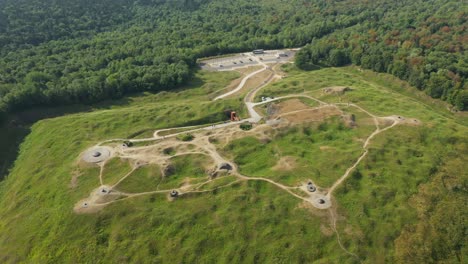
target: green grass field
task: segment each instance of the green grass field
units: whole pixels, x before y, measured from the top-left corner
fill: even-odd
[[[209,94],[222,88],[239,74],[199,72],[193,84],[179,91],[133,96],[111,104],[96,106],[94,111],[41,120],[34,125],[20,148],[20,153],[10,174],[0,184],[0,262],[5,263],[242,263],[360,263],[342,250],[331,228],[328,212],[308,208],[296,198],[268,183],[260,181],[245,181],[209,192],[184,196],[171,202],[162,193],[118,201],[95,214],[75,214],[72,209],[75,203],[99,185],[99,167],[78,166],[79,153],[105,139],[134,137],[155,129],[203,124],[222,121],[224,109],[235,109],[243,116],[247,115],[241,98],[209,102]],[[309,72],[288,68],[289,77],[266,87],[260,94],[276,96],[304,92],[330,102],[354,102],[372,113],[383,116],[396,114],[419,119],[423,122],[421,126],[399,125],[376,136],[372,141],[368,155],[352,175],[334,194],[338,217],[337,226],[343,245],[365,263],[407,263],[403,250],[407,231],[417,227],[424,216],[420,205],[411,202],[425,193],[420,186],[431,186],[435,180],[458,173],[456,186],[438,184],[452,196],[462,201],[466,198],[461,193],[468,179],[466,171],[468,134],[466,118],[447,111],[442,104],[428,99],[403,83],[386,75],[358,71],[355,67],[327,68]],[[356,139],[372,133],[372,128],[363,123],[355,129],[343,127],[337,118],[331,118],[322,123],[303,124],[279,131],[266,144],[253,137],[240,138],[223,147],[222,152],[237,163],[241,172],[247,175],[268,177],[291,186],[311,177],[321,186],[328,188],[363,151]],[[175,189],[185,177],[203,175],[205,161],[203,157],[182,156],[172,160],[179,170],[165,182],[158,182],[160,171],[158,166],[141,167],[120,184],[121,189],[129,192],[154,190],[157,186]],[[105,166],[104,183],[114,183],[132,169],[125,161],[113,159]],[[271,170],[281,156],[295,156],[298,165],[292,172]],[[353,90],[341,96],[321,95],[320,87],[349,85]],[[348,109],[357,116],[358,123],[366,116],[354,109]],[[453,212],[446,212],[448,218],[464,219]],[[331,146],[332,150],[322,151],[321,145]],[[449,252],[454,259],[463,252]],[[445,212],[435,204],[433,211]],[[426,199],[423,204],[434,203],[434,199]],[[231,182],[230,176],[218,184]],[[439,238],[449,243],[453,237]],[[213,183],[204,189],[219,186]]]
[[[138,168],[131,174],[120,182],[116,187],[117,190],[130,193],[147,192],[157,190],[158,187],[161,181],[161,174],[160,167],[154,164],[150,164]],[[107,175],[109,172],[106,172]]]
[[[312,124],[291,127],[278,132],[270,141],[264,142],[252,137],[248,137],[235,140],[225,147],[226,156],[232,156],[235,163],[239,165],[241,173],[246,175],[266,177],[287,185],[293,186],[312,178],[317,185],[324,187],[329,187],[351,166],[362,151],[362,143],[357,140],[359,132],[369,130],[368,127],[354,129],[346,128],[336,117],[326,121],[319,126]],[[286,156],[294,158],[297,164],[293,169],[284,171],[272,169],[281,158]],[[328,149],[320,149],[324,146]],[[370,135],[371,130],[366,135]]]

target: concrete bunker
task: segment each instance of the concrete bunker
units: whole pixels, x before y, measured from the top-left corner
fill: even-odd
[[[225,170],[229,171],[232,170],[232,165],[228,163],[222,163],[218,165],[218,170]]]
[[[112,154],[112,149],[108,147],[100,146],[96,146],[98,147],[93,147],[84,152],[82,156],[82,160],[85,162],[92,163],[98,163],[106,160],[110,158]]]
[[[133,142],[127,140],[123,142],[121,146],[124,148],[128,148],[133,146]]]

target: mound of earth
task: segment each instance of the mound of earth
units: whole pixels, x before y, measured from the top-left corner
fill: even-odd
[[[327,94],[343,94],[348,91],[352,91],[350,90],[352,89],[346,86],[336,86],[334,87],[328,87],[323,89],[323,92]]]
[[[357,126],[356,122],[356,118],[354,114],[343,114],[342,117],[342,119],[346,126],[352,128]]]

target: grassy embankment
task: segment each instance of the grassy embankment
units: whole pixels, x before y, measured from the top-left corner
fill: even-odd
[[[349,102],[358,104],[374,114],[382,116],[395,114],[420,119],[423,125],[417,126],[400,125],[377,136],[371,143],[369,154],[357,168],[350,179],[337,190],[336,197],[339,207],[339,211],[345,218],[340,228],[344,245],[370,263],[382,262],[419,263],[446,260],[450,262],[463,262],[463,256],[466,251],[466,239],[461,236],[466,225],[463,220],[468,215],[462,209],[468,200],[466,195],[468,134],[466,113],[451,113],[443,102],[432,99],[401,81],[388,75],[359,70],[355,67],[344,68],[329,68],[307,73],[290,69],[292,77],[288,77],[284,82],[273,84],[264,90],[264,94],[277,96],[286,94],[306,92],[328,102]],[[329,86],[350,86],[354,90],[341,96],[324,95],[320,88]],[[316,160],[310,160],[311,164],[315,164]],[[427,188],[434,188],[432,192]]]
[[[271,186],[260,183],[249,183],[234,185],[228,189],[189,197],[170,203],[161,195],[146,196],[113,205],[94,215],[75,215],[72,210],[74,203],[87,196],[99,184],[97,167],[77,170],[76,162],[80,152],[102,140],[113,138],[125,138],[142,130],[199,124],[215,120],[225,108],[239,109],[242,105],[242,100],[235,99],[210,102],[206,99],[209,92],[225,87],[236,73],[200,73],[203,84],[188,90],[127,98],[126,103],[88,113],[74,114],[40,121],[36,123],[22,145],[19,156],[9,176],[0,185],[0,242],[2,246],[0,261],[6,263],[27,260],[34,263],[55,262],[157,262],[162,259],[183,262],[207,261],[211,262],[254,261],[315,259],[338,247],[333,237],[324,238],[319,229],[320,219],[312,218],[306,210],[297,208],[297,200]],[[128,172],[130,166],[114,164],[108,170],[115,169],[119,177]],[[79,173],[75,187],[71,187],[74,173]],[[130,190],[135,187],[133,182],[122,182]],[[111,182],[118,178],[106,173]],[[324,245],[324,249],[313,247],[320,243]],[[296,236],[291,236],[291,230],[295,230]],[[142,176],[148,176],[145,171],[141,171]],[[340,252],[335,257],[345,257]],[[181,170],[182,175],[191,171]],[[304,252],[303,247],[312,249]]]
[[[207,94],[226,85],[234,75],[230,73],[200,73],[201,83],[191,89],[129,98],[125,104],[89,113],[75,114],[41,121],[32,126],[32,131],[21,146],[20,154],[11,173],[0,186],[0,262],[26,261],[35,262],[159,262],[166,259],[175,262],[233,262],[294,263],[315,261],[319,263],[354,263],[353,259],[340,249],[329,227],[325,212],[320,216],[301,206],[297,199],[265,182],[238,183],[224,189],[183,198],[169,203],[163,195],[145,196],[116,203],[93,215],[77,215],[72,212],[73,205],[99,185],[97,167],[77,170],[76,161],[79,153],[99,141],[111,138],[124,138],[144,130],[198,124],[215,120],[226,107],[240,109],[243,99],[208,101]],[[274,95],[303,92],[319,95],[318,89],[328,86],[348,85],[356,89],[341,97],[341,101],[353,101],[377,115],[397,114],[418,118],[424,123],[420,126],[398,126],[377,136],[370,146],[369,156],[358,167],[358,171],[336,193],[339,215],[338,228],[346,247],[368,263],[394,260],[394,243],[404,226],[417,224],[418,216],[409,201],[418,194],[418,184],[430,182],[450,158],[453,171],[462,172],[467,138],[466,121],[423,99],[400,95],[393,84],[383,84],[387,79],[351,68],[330,69],[307,72],[292,70],[287,78],[266,88],[265,94]],[[269,143],[263,146],[251,138],[234,141],[229,151],[240,164],[241,172],[264,175],[292,184],[302,177],[310,177],[326,187],[359,155],[359,147],[355,140],[369,130],[342,128],[336,120],[330,119],[325,127],[318,124],[299,126],[282,131]],[[294,175],[269,171],[275,164],[268,158],[278,150],[284,155],[298,155],[300,165],[305,166]],[[143,168],[121,184],[130,191],[157,178],[158,168]],[[200,173],[189,163],[182,159],[174,161],[180,165],[178,177]],[[132,168],[113,160],[107,171],[123,177]],[[336,163],[330,166],[330,157],[318,147],[324,142],[334,147]],[[74,187],[70,184],[74,173],[80,174]],[[116,181],[117,175],[106,173],[110,182]],[[335,101],[340,98],[327,97],[323,100]]]

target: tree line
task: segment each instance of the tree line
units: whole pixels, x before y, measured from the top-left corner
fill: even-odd
[[[386,72],[406,81],[434,98],[439,98],[450,103],[460,110],[468,110],[468,57],[466,53],[467,43],[467,13],[461,2],[449,1],[414,1],[401,7],[397,5],[387,7],[385,15],[373,21],[368,21],[355,27],[340,30],[319,39],[315,39],[297,54],[296,61],[297,66],[303,69],[312,69],[318,65],[331,66],[341,66],[351,63],[378,72]]]
[[[332,3],[328,1],[298,1],[286,2],[279,0],[265,2],[214,0],[185,0],[169,1],[161,0],[119,1],[100,0],[96,1],[80,0],[24,0],[18,1],[6,0],[0,4],[0,91],[0,109],[4,112],[16,111],[36,106],[48,105],[52,106],[82,103],[86,104],[119,97],[133,92],[169,90],[186,83],[197,69],[196,58],[261,48],[268,49],[303,46],[315,37],[320,38],[339,28],[346,28],[362,22],[375,15],[372,11],[367,11],[365,3],[348,8],[343,2]]]
[[[381,72],[389,72],[428,92],[431,96],[449,101],[462,110],[466,109],[466,42],[466,13],[459,2],[446,0],[424,1],[366,1],[346,0],[342,1],[310,0],[297,1],[197,0],[120,0],[116,1],[104,0],[91,1],[87,0],[4,0],[0,6],[0,114],[37,106],[48,105],[86,104],[119,97],[135,92],[169,90],[186,83],[197,69],[196,62],[197,58],[260,48],[269,49],[307,46],[297,55],[297,65],[305,70],[316,64],[337,66],[352,63]]]
[[[198,58],[260,48],[267,49],[300,47],[307,45],[297,54],[296,65],[303,69],[313,69],[319,66],[340,66],[352,63],[379,72],[386,72],[405,80],[433,97],[448,101],[461,110],[468,110],[467,77],[468,73],[467,40],[467,11],[463,1],[445,0],[401,0],[397,1],[379,0],[272,0],[266,1],[228,0],[4,0],[0,2],[0,119],[10,113],[38,106],[53,106],[75,104],[89,104],[108,99],[119,98],[127,94],[146,91],[154,92],[173,89],[189,81],[197,69],[196,62]],[[459,240],[444,236],[448,249],[438,250],[434,245],[422,246],[400,254],[406,261],[413,253],[423,256],[426,249],[432,247],[440,261],[450,258],[449,249],[461,249]],[[408,228],[396,243],[397,248],[404,249],[422,236],[419,231],[415,237]],[[457,222],[449,228],[452,235],[461,224]],[[446,231],[434,231],[442,234]]]

